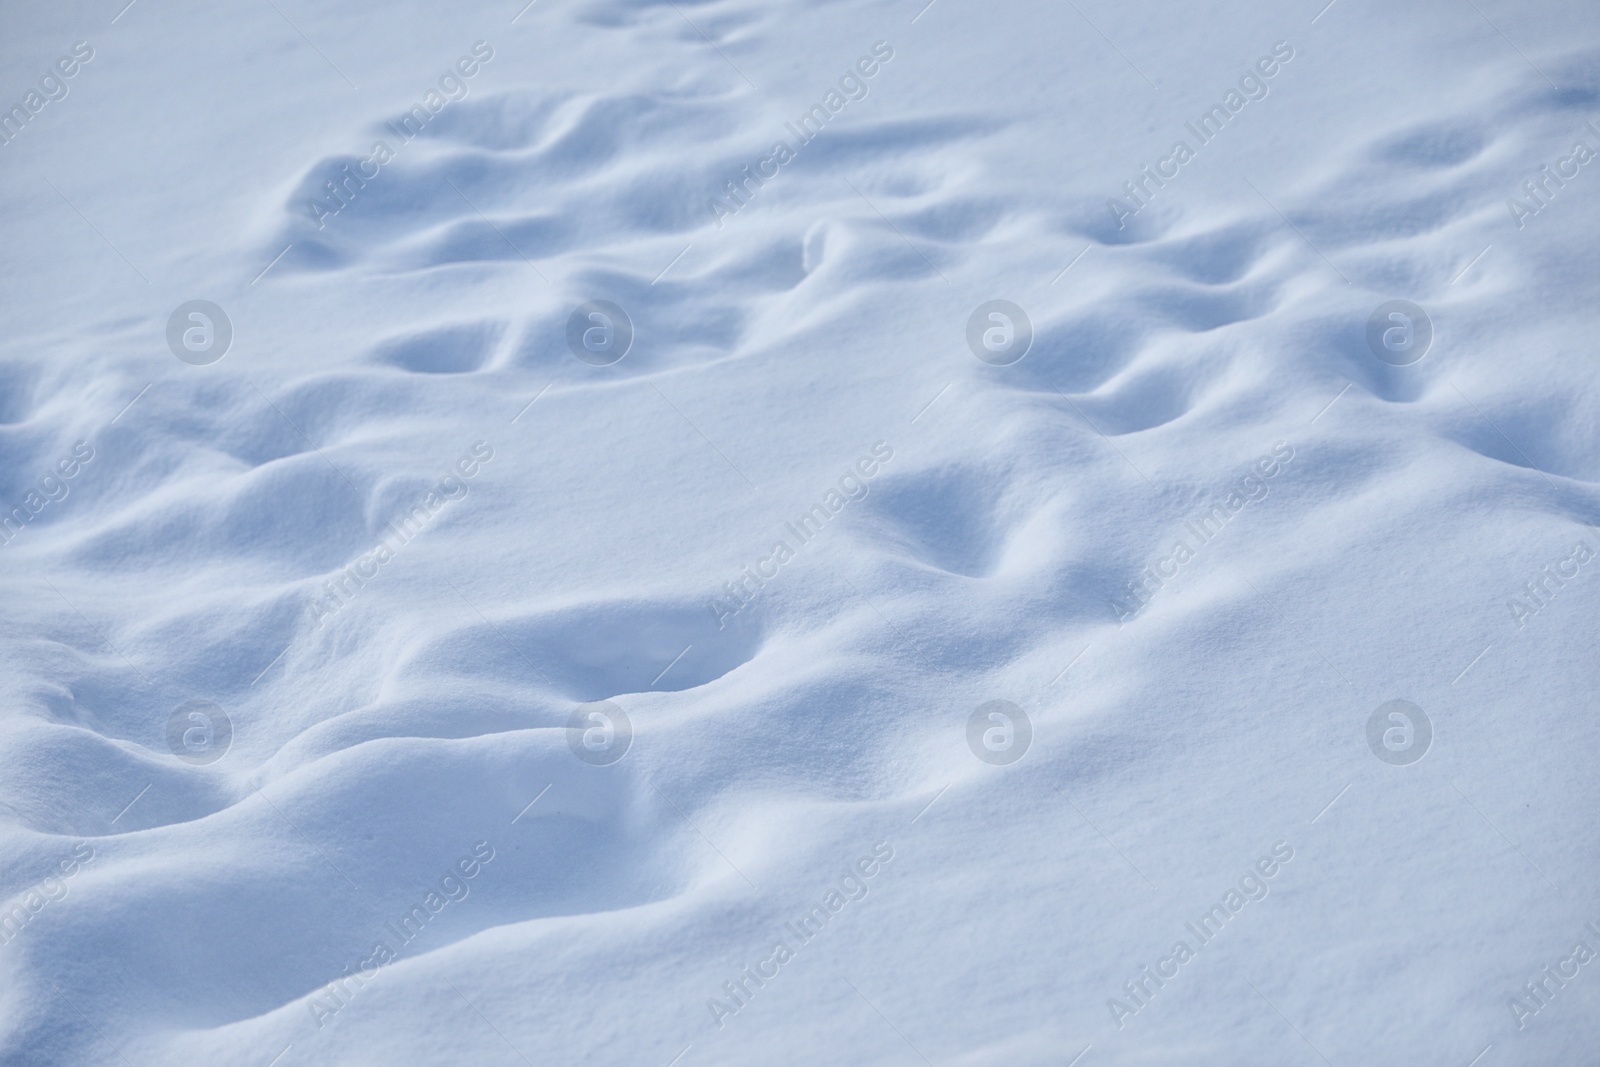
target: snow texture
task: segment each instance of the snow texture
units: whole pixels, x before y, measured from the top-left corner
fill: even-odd
[[[1548,1067],[1600,1059],[1600,732],[1595,713],[1600,500],[1600,22],[1580,0],[1117,2],[1113,0],[571,0],[361,3],[68,0],[7,6],[0,38],[0,180],[7,195],[0,375],[0,1065],[886,1064]]]

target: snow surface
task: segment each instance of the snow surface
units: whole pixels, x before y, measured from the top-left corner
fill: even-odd
[[[343,1064],[1538,1065],[1600,1063],[1600,856],[1593,611],[1600,594],[1600,376],[1594,361],[1600,185],[1600,29],[1592,3],[1477,0],[1191,3],[548,0],[483,3],[102,0],[6,6],[0,43],[6,213],[0,377],[0,589],[0,1060],[7,1064]],[[997,299],[1022,308],[1032,329],[1026,355],[984,349],[987,309]],[[581,347],[621,321],[572,316],[590,300],[622,308],[633,336],[620,361]]]

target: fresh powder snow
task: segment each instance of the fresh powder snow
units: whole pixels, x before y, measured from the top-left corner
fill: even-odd
[[[1026,1067],[1543,1067],[1600,1063],[1600,791],[1594,612],[1600,605],[1600,20],[1579,0],[1244,0],[1229,4],[928,0],[62,1],[0,13],[0,264],[0,1064],[22,1067],[855,1064]]]

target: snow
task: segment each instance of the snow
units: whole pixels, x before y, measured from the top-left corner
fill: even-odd
[[[1600,906],[1592,611],[1600,594],[1600,371],[1593,356],[1600,201],[1600,27],[1579,3],[1052,4],[958,0],[310,4],[123,0],[14,8],[0,37],[7,230],[0,363],[0,687],[0,1061],[9,1064],[1207,1064],[1581,1064],[1600,1040]]]

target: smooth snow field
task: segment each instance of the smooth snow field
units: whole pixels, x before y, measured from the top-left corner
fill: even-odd
[[[1238,0],[468,0],[13,1],[0,14],[0,307],[0,1064],[105,1067],[903,1065],[1030,1067],[1583,1067],[1600,1063],[1600,745],[1595,616],[1600,603],[1600,8],[1579,0]]]

